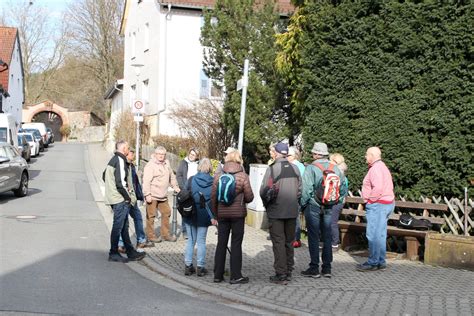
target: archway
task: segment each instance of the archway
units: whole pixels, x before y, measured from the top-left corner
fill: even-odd
[[[62,118],[56,113],[51,111],[44,111],[38,113],[34,115],[31,121],[34,122],[40,122],[45,123],[46,127],[48,127],[52,129],[56,141],[61,141],[62,137],[61,132],[60,134],[60,129],[63,124]]]

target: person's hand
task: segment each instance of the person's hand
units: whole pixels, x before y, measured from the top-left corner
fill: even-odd
[[[211,219],[211,223],[213,226],[217,226],[217,222],[218,223],[216,219]]]
[[[174,190],[177,194],[178,193],[181,191],[179,187],[175,187],[177,188],[174,188]]]
[[[152,198],[151,195],[147,195],[146,198],[145,197],[147,203],[150,204],[152,202]]]

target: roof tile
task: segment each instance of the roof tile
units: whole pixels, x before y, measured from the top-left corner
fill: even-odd
[[[9,65],[12,57],[16,39],[17,35],[17,29],[12,27],[8,27],[0,26],[0,59],[7,63]],[[8,92],[8,84],[9,70],[0,73],[0,85],[2,85],[4,90]]]

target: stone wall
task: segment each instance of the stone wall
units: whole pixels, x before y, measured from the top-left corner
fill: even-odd
[[[90,126],[79,129],[72,129],[72,132],[69,138],[69,140],[73,141],[88,142],[103,142],[105,138],[105,126]]]

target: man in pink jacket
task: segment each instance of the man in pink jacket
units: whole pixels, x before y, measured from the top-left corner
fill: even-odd
[[[366,204],[366,217],[367,221],[366,236],[368,240],[369,250],[369,257],[367,262],[358,265],[356,270],[363,271],[367,271],[382,270],[386,268],[386,263],[385,259],[386,255],[387,221],[395,206],[394,197],[392,176],[387,167],[381,159],[381,150],[377,147],[372,147],[367,150],[365,158],[369,167],[368,172],[363,181],[362,196]]]
[[[146,234],[149,241],[157,243],[163,240],[170,241],[176,241],[176,236],[169,236],[169,219],[171,211],[168,201],[168,188],[171,186],[176,192],[180,191],[176,178],[168,160],[166,160],[166,150],[163,146],[158,146],[153,154],[151,160],[145,165],[143,176],[143,192],[146,202]],[[157,207],[161,214],[161,236],[157,238],[154,228],[154,223],[156,216],[156,211]]]

